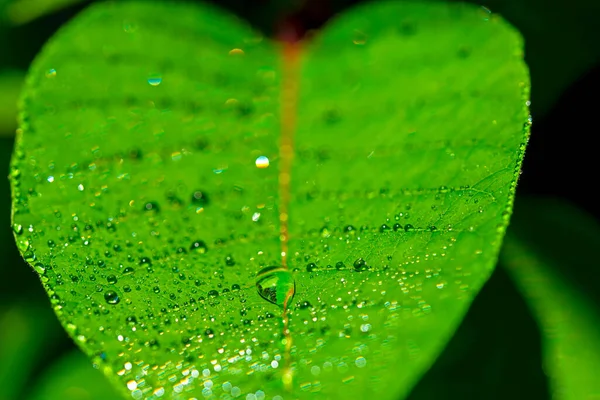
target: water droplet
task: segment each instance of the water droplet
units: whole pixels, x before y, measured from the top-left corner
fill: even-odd
[[[194,250],[202,254],[206,253],[208,249],[204,241],[199,240],[194,242],[193,242],[190,248],[190,250]]]
[[[306,267],[306,271],[308,272],[312,272],[318,269],[317,265],[314,263],[309,263]]]
[[[44,274],[46,269],[45,268],[43,264],[38,262],[34,266],[35,271],[42,275]]]
[[[138,25],[133,21],[124,21],[123,24],[123,30],[128,33],[133,33],[137,31],[138,29]]]
[[[468,58],[471,54],[472,53],[472,49],[470,47],[466,46],[461,46],[458,51],[457,54],[459,58],[464,59]]]
[[[486,7],[482,6],[480,8],[481,11],[480,12],[484,21],[489,21],[492,11]]]
[[[153,74],[149,76],[147,80],[148,82],[151,86],[157,86],[161,84],[162,82],[162,76],[159,74]]]
[[[140,260],[140,265],[144,265],[144,264],[148,265],[152,265],[151,259],[147,257],[142,257]]]
[[[117,292],[113,290],[109,290],[105,292],[104,297],[107,303],[112,304],[114,305],[119,303],[121,301]]]
[[[114,275],[110,275],[106,277],[108,284],[113,284],[117,283],[117,277]]]
[[[362,46],[366,44],[367,40],[367,36],[364,32],[357,30],[355,30],[354,33],[353,43],[358,46]]]
[[[56,69],[53,68],[46,71],[46,77],[48,78],[52,78],[56,77],[57,73]]]
[[[13,230],[16,235],[21,235],[23,232],[23,228],[21,224],[19,224],[15,223],[14,225],[13,223]]]
[[[363,271],[367,269],[368,269],[368,267],[366,261],[362,258],[358,258],[353,264],[355,271]]]
[[[301,309],[305,309],[313,307],[312,306],[312,305],[308,300],[307,302],[306,300],[299,303],[298,302],[298,307]]]
[[[329,125],[332,125],[337,123],[341,121],[341,117],[339,112],[336,110],[327,110],[323,115],[324,122]]]
[[[243,55],[245,54],[243,50],[239,48],[235,48],[229,51],[229,55]]]
[[[255,163],[257,168],[263,169],[268,167],[270,163],[269,159],[265,156],[260,156],[256,159]]]
[[[151,201],[152,202],[147,202],[144,206],[144,210],[147,211],[153,211],[157,212],[160,211],[160,207],[159,207],[158,203]]]
[[[417,31],[417,27],[415,26],[413,22],[407,21],[403,21],[400,25],[397,30],[399,34],[400,34],[404,36],[411,36],[415,35]]]
[[[408,225],[405,225],[404,229],[406,232],[413,231],[414,229],[414,227],[410,224],[406,224]]]
[[[285,268],[278,266],[270,266],[262,269],[256,276],[256,285],[258,293],[262,298],[281,307],[285,307],[292,302],[295,292],[295,281],[292,274]]]
[[[379,231],[381,233],[383,233],[390,230],[391,228],[386,224],[384,224],[380,226]]]
[[[206,207],[204,206],[208,205],[209,201],[207,194],[204,192],[197,190],[192,194],[192,198],[191,200],[193,204],[202,207]]]
[[[360,356],[355,359],[355,364],[358,368],[362,368],[366,366],[366,361],[365,357],[361,356]]]
[[[393,230],[395,231],[402,230],[403,228],[401,224],[397,223],[395,225],[394,223]]]
[[[340,261],[341,262],[337,262],[335,266],[337,270],[342,270],[346,268],[345,264],[344,263]]]
[[[230,255],[225,258],[225,262],[227,266],[234,266],[236,264],[235,261],[231,255]]]

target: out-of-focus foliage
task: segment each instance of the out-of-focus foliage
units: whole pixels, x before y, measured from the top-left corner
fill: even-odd
[[[114,388],[103,375],[102,372],[96,369],[92,366],[88,357],[78,350],[75,350],[62,357],[46,369],[43,374],[36,379],[37,383],[35,387],[30,391],[27,400],[117,400],[121,398]]]
[[[87,0],[0,0],[0,22],[2,19],[5,24],[16,25],[24,24],[32,21],[40,17],[51,13],[61,9]]]
[[[30,305],[23,303],[0,307],[0,400],[13,400],[18,398],[18,394],[22,392],[32,371],[35,367],[39,356],[45,353],[47,344],[53,340],[62,333],[59,325],[55,323],[53,315],[47,312],[46,304]]]
[[[0,135],[13,135],[16,128],[17,122],[17,101],[23,82],[24,75],[21,71],[11,70],[0,70]]]
[[[600,314],[593,302],[598,300],[597,282],[587,282],[585,276],[588,264],[597,265],[600,245],[600,226],[592,217],[563,201],[525,198],[519,200],[515,208],[515,214],[501,254],[501,262],[509,271],[527,299],[543,333],[544,359],[545,370],[551,379],[552,392],[555,399],[576,400],[600,398],[599,370],[600,366]]]

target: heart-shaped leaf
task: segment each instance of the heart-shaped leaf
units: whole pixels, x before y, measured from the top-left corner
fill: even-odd
[[[126,395],[134,398],[247,397],[397,398],[405,394],[436,357],[493,267],[508,219],[529,125],[526,102],[528,83],[520,36],[500,18],[472,6],[405,2],[369,4],[340,17],[304,45],[270,43],[238,20],[215,9],[198,5],[118,2],[94,5],[58,32],[32,66],[22,105],[21,124],[12,172],[16,240],[22,252],[41,277],[61,321],[80,346]]]

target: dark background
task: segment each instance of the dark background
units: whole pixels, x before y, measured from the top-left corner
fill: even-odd
[[[597,22],[600,6],[596,0],[489,0],[478,2],[501,14],[523,33],[526,43],[526,60],[531,70],[533,128],[517,196],[540,195],[566,199],[599,219],[597,163],[599,150],[595,143],[598,132],[598,95],[600,88],[600,26]],[[434,366],[414,389],[410,399],[550,399],[547,379],[542,370],[540,336],[539,331],[524,301],[502,268],[498,268],[478,296],[454,338]],[[10,329],[4,316],[14,307],[34,308],[41,328],[31,346],[31,367],[23,378],[22,392],[13,394],[8,400],[24,398],[25,389],[47,366],[75,347],[54,317],[47,297],[32,269],[25,264],[15,247],[10,226],[10,187],[4,178],[0,183],[0,332]],[[272,37],[282,25],[293,26],[299,35],[311,29],[317,29],[335,14],[363,0],[212,0],[242,17]],[[56,30],[90,2],[85,1],[17,26],[0,21],[0,76],[5,69],[25,71],[43,44]],[[14,135],[13,126],[0,133],[0,175],[7,176]],[[585,271],[569,271],[593,281],[600,276],[594,264]]]

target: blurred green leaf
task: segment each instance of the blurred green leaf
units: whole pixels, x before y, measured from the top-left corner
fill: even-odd
[[[50,14],[59,10],[87,0],[0,0],[0,17],[12,25],[20,25],[25,24],[45,15]]]
[[[551,379],[553,398],[578,400],[600,398],[600,382],[597,377],[600,364],[600,320],[597,305],[583,284],[572,279],[572,275],[584,276],[590,272],[594,275],[590,283],[595,293],[600,274],[597,269],[597,250],[600,246],[600,227],[594,218],[563,201],[544,199],[520,199],[515,208],[515,214],[501,254],[501,262],[508,270],[528,300],[543,333],[545,370]]]
[[[10,305],[9,307],[0,309],[0,400],[13,400],[19,398],[33,369],[46,352],[47,348],[62,331],[55,320],[55,316],[45,308],[20,303]]]
[[[20,71],[4,71],[0,70],[0,135],[14,135],[17,124],[17,104],[18,96],[23,84],[24,73]]]
[[[127,397],[267,396],[340,398],[359,397],[397,398],[406,394],[439,353],[493,269],[507,222],[529,127],[527,109],[528,76],[518,33],[500,18],[467,5],[384,3],[358,8],[335,20],[297,55],[292,48],[268,42],[235,19],[215,9],[187,4],[118,3],[97,4],[64,27],[49,43],[31,68],[12,170],[14,226],[18,247],[38,272],[67,331]]]
[[[72,351],[61,358],[43,372],[41,376],[36,379],[36,384],[29,393],[26,400],[113,400],[120,399],[121,397],[103,375],[102,373],[93,367],[88,357],[79,351]]]

